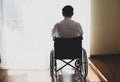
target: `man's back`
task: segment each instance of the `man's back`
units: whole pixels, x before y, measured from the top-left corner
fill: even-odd
[[[56,28],[58,28],[58,35],[63,38],[70,38],[80,36],[82,36],[83,32],[81,28],[80,24],[74,21],[69,18],[65,18],[65,19],[58,23],[57,22]]]

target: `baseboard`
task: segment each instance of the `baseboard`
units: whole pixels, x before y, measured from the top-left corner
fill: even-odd
[[[89,60],[89,66],[91,69],[92,70],[93,70],[95,74],[96,74],[99,79],[96,81],[93,82],[109,82],[108,81],[103,75],[92,62]],[[94,81],[90,81],[92,82]]]
[[[105,57],[109,58],[113,57],[112,58],[114,57],[115,58],[120,58],[120,54],[93,54],[95,55],[90,55],[90,58],[107,58]]]

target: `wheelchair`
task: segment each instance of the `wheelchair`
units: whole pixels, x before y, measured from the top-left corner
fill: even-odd
[[[83,37],[81,36],[82,37],[68,38],[54,38],[54,49],[55,50],[51,51],[50,56],[50,68],[51,82],[56,82],[57,80],[58,71],[59,71],[63,68],[68,65],[75,69],[75,70],[79,72],[81,79],[81,81],[79,82],[87,82],[87,79],[86,79],[88,72],[88,63],[86,50],[83,48],[82,47],[82,41]],[[64,65],[58,69],[57,66],[57,60],[59,60],[65,63],[65,65]],[[72,64],[71,66],[71,62],[72,62],[75,61],[73,66]],[[67,62],[64,60],[69,60],[69,62]]]

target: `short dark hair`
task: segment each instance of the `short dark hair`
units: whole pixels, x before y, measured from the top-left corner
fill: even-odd
[[[74,10],[72,6],[68,5],[64,6],[64,8],[62,10],[63,16],[70,17],[73,15],[73,10]]]

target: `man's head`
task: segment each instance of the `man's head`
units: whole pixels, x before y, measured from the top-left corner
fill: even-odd
[[[73,15],[73,10],[74,10],[72,6],[68,5],[67,5],[62,9],[62,13],[64,17],[72,17]]]

